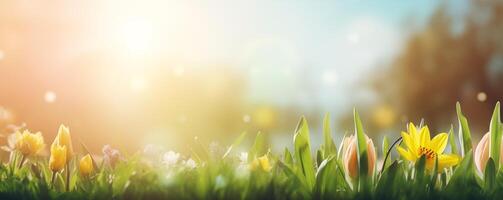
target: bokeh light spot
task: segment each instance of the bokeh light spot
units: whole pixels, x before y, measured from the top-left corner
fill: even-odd
[[[55,93],[56,92],[50,91],[48,91],[44,94],[44,98],[45,102],[49,103],[53,103],[55,102],[57,97]]]
[[[251,122],[251,116],[247,114],[243,116],[243,121],[244,123],[248,123]]]
[[[484,92],[479,92],[477,95],[477,100],[481,102],[485,102],[487,99],[487,94]]]

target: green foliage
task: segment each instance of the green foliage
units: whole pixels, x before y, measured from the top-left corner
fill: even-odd
[[[464,157],[468,151],[469,152],[472,148],[471,136],[467,118],[464,116],[461,110],[461,107],[459,102],[457,102],[456,105],[456,109],[458,118],[459,126],[459,135],[461,147],[461,153]]]
[[[491,139],[490,144],[490,156],[494,161],[494,163],[496,167],[496,169],[499,169],[500,148],[501,146],[501,137],[502,131],[501,127],[500,110],[500,104],[501,103],[497,102],[491,119],[490,126]]]
[[[333,140],[331,135],[330,120],[330,115],[327,113],[324,118],[323,123],[323,133],[324,143],[322,147],[323,151],[323,156],[326,158],[332,155],[337,154],[337,149],[335,144]]]
[[[449,143],[451,147],[451,153],[454,154],[458,154],[458,151],[456,141],[453,130],[453,126],[451,124],[451,127],[448,134],[449,134]]]
[[[503,194],[503,171],[498,168],[497,161],[491,156],[483,172],[478,172],[475,167],[467,121],[457,105],[458,117],[460,124],[460,148],[465,154],[458,166],[440,169],[438,156],[432,163],[424,155],[414,162],[405,160],[388,158],[383,171],[375,174],[368,174],[367,147],[362,123],[358,113],[354,112],[359,177],[350,177],[347,173],[342,156],[337,154],[331,134],[328,114],[323,123],[323,143],[320,148],[311,149],[309,128],[306,119],[302,116],[295,131],[293,142],[293,152],[286,147],[282,155],[273,155],[267,147],[264,134],[258,133],[253,144],[247,153],[247,158],[241,158],[242,152],[234,152],[245,137],[245,133],[241,134],[232,145],[220,151],[209,150],[203,145],[197,146],[190,156],[196,160],[196,166],[187,165],[189,157],[184,157],[169,164],[159,160],[152,160],[140,153],[129,156],[114,166],[103,164],[97,165],[91,176],[81,177],[78,171],[78,161],[71,165],[71,180],[69,193],[65,189],[66,182],[65,170],[54,174],[54,182],[51,181],[53,174],[48,167],[47,157],[31,157],[20,167],[21,154],[17,151],[11,152],[11,161],[0,164],[0,199],[229,199],[499,199]],[[388,138],[384,137],[382,144],[382,158],[391,151]],[[449,143],[454,154],[458,152],[452,128],[449,132]],[[492,124],[500,121],[498,115],[493,115]]]
[[[301,171],[305,181],[309,187],[313,187],[315,180],[315,173],[313,161],[311,157],[310,139],[308,125],[306,120],[303,116],[299,122],[296,129],[294,137],[294,145],[295,153],[294,153],[297,165],[300,170]]]

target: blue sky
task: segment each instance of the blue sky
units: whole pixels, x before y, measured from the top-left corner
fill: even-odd
[[[247,72],[250,82],[250,96],[252,102],[272,102],[278,105],[296,105],[307,110],[317,107],[337,113],[359,103],[368,103],[373,100],[372,91],[362,90],[357,87],[357,82],[363,78],[371,75],[377,64],[386,62],[399,52],[410,28],[406,23],[411,18],[417,26],[423,25],[441,1],[426,0],[428,1],[292,1],[259,1],[244,3],[240,1],[225,2],[221,5],[213,5],[219,14],[215,21],[222,29],[215,29],[221,37],[214,41],[225,45],[228,51],[222,55]],[[465,12],[468,4],[466,1],[450,1],[448,11],[459,16]],[[210,7],[210,12],[214,9]]]

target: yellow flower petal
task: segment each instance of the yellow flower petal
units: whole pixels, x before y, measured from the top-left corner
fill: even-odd
[[[460,159],[459,156],[452,154],[448,154],[450,155],[439,155],[438,160],[438,168],[441,169],[445,168],[446,167],[450,167],[455,165],[459,163]]]
[[[420,141],[419,134],[418,136],[417,130],[415,125],[411,122],[410,124],[409,122],[408,132],[410,133],[411,139],[414,141],[418,141],[416,142]],[[416,144],[419,145],[419,144],[420,143]]]
[[[401,147],[397,147],[397,149],[400,155],[404,157],[406,159],[411,161],[415,161],[416,160],[414,156],[413,157],[412,153],[406,150]]]
[[[441,133],[437,135],[432,139],[432,140],[430,144],[430,148],[436,152],[436,153],[440,154],[444,151],[448,141],[448,135],[445,133]]]
[[[410,135],[404,132],[401,132],[401,133],[403,140],[405,143],[407,147],[413,155],[417,155],[417,151],[418,147],[415,142],[411,137]]]
[[[420,146],[425,147],[429,147],[430,145],[430,134],[429,130],[427,126],[425,126],[421,128],[420,133]]]

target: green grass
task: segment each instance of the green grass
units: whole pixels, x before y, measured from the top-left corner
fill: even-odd
[[[286,148],[282,155],[272,155],[265,144],[263,134],[257,134],[254,143],[247,153],[248,159],[240,158],[240,152],[234,151],[246,135],[240,135],[233,144],[224,151],[213,151],[209,149],[194,149],[190,157],[196,161],[196,168],[189,167],[182,158],[170,165],[161,162],[160,156],[152,158],[139,153],[127,157],[113,167],[100,162],[91,177],[80,177],[76,158],[70,164],[71,173],[70,192],[65,189],[65,173],[61,172],[56,175],[55,181],[51,183],[52,172],[48,168],[47,157],[32,157],[19,169],[20,157],[19,152],[13,151],[10,162],[0,164],[0,199],[501,199],[503,195],[503,172],[499,163],[499,143],[492,143],[489,160],[483,175],[475,167],[468,121],[457,104],[459,138],[451,128],[449,132],[449,144],[453,153],[459,153],[463,158],[457,166],[444,169],[439,173],[426,169],[426,157],[422,157],[415,163],[411,163],[398,157],[389,157],[382,172],[380,164],[375,166],[375,173],[368,175],[367,149],[365,144],[363,125],[356,110],[354,114],[357,143],[359,176],[352,179],[346,173],[344,162],[333,140],[328,114],[323,124],[323,145],[318,149],[311,149],[308,124],[305,118],[301,118],[293,136],[294,149],[290,150]],[[502,129],[498,102],[490,124],[491,141],[500,141]],[[270,171],[264,170],[260,166],[250,167],[255,159],[266,154],[272,167]],[[386,136],[383,141],[382,156],[395,150]]]

